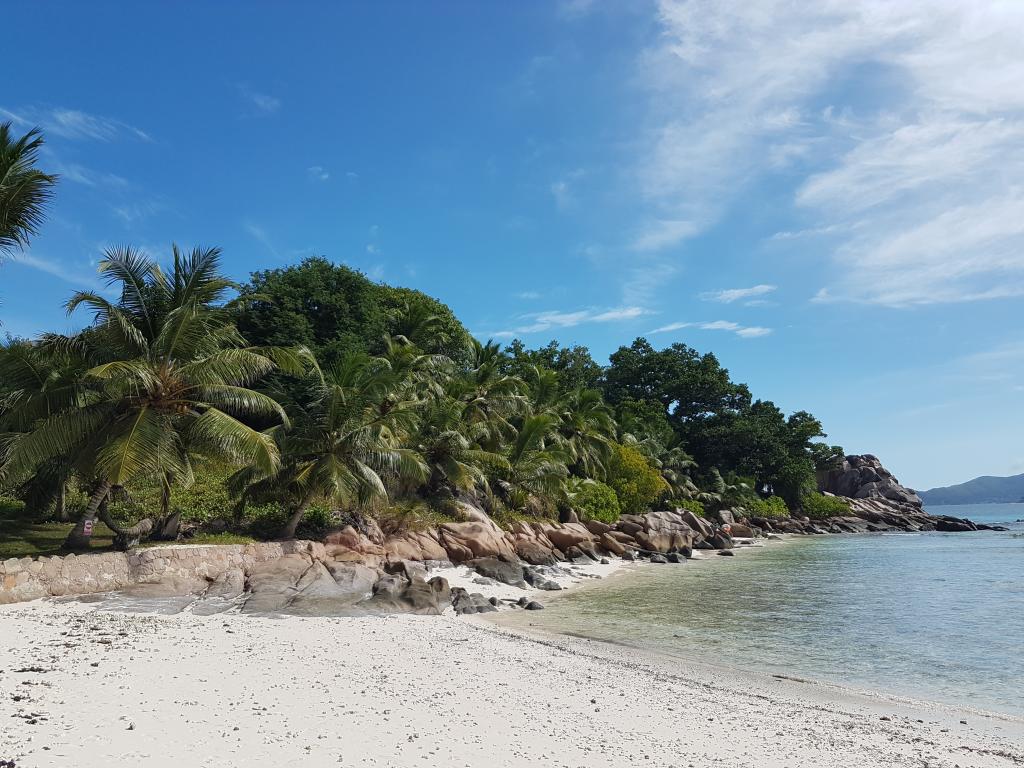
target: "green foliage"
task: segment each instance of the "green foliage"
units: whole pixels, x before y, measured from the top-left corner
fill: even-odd
[[[784,500],[777,496],[770,496],[766,498],[758,498],[745,501],[742,505],[754,516],[769,518],[785,518],[790,516],[789,510]]]
[[[52,197],[57,177],[38,170],[35,166],[44,141],[37,128],[16,139],[11,132],[12,122],[0,123],[0,256],[26,246],[30,237],[37,234],[43,220],[45,209]]]
[[[574,390],[585,389],[595,389],[599,384],[602,373],[602,367],[595,362],[587,347],[582,346],[562,347],[554,340],[547,345],[533,350],[527,349],[521,340],[515,339],[507,347],[509,372],[521,378],[527,378],[531,369],[536,368],[548,370],[555,374],[558,390],[563,394]]]
[[[0,560],[11,558],[52,556],[63,554],[63,544],[72,527],[72,523],[48,522],[40,522],[36,516],[26,511],[23,503],[5,496],[0,496]],[[113,542],[113,532],[101,523],[97,523],[93,537],[93,548],[97,550],[109,549]]]
[[[681,508],[689,511],[698,517],[705,517],[705,505],[700,501],[696,499],[672,499],[667,502],[667,506],[674,508]]]
[[[572,495],[572,503],[582,519],[613,523],[619,519],[620,513],[619,499],[615,491],[607,485],[598,481],[586,481],[577,484]]]
[[[848,502],[841,498],[833,496],[828,496],[814,491],[803,496],[801,500],[801,509],[806,516],[813,520],[818,520],[847,515],[851,512]]]
[[[271,346],[300,345],[310,348],[325,368],[335,365],[345,357],[359,352],[378,355],[385,351],[386,339],[399,334],[427,353],[445,355],[457,361],[463,361],[470,335],[447,306],[418,291],[374,283],[358,271],[332,263],[325,257],[315,255],[297,265],[254,273],[242,290],[242,308],[238,318],[239,330],[251,344]]]
[[[418,291],[375,283],[360,273],[316,256],[293,266],[257,272],[245,286],[235,286],[218,273],[218,250],[173,251],[173,265],[166,271],[129,247],[109,252],[99,269],[121,295],[115,303],[99,293],[78,292],[67,306],[92,309],[96,321],[78,335],[0,344],[0,481],[25,500],[36,517],[82,505],[81,523],[99,513],[129,545],[120,523],[177,509],[204,536],[318,536],[343,521],[374,515],[395,531],[446,519],[445,506],[465,497],[477,500],[498,520],[549,518],[573,505],[588,519],[612,521],[621,513],[641,513],[664,501],[695,512],[742,504],[763,516],[781,516],[786,506],[813,509],[829,504],[812,495],[816,471],[832,467],[842,450],[821,443],[821,422],[802,410],[787,416],[770,401],[753,401],[746,386],[733,381],[715,357],[679,343],[658,351],[642,338],[612,354],[608,368],[596,364],[586,347],[551,344],[530,351],[518,339],[507,348],[473,339],[447,306]]]
[[[666,495],[670,489],[668,484],[660,474],[640,451],[633,447],[618,445],[612,460],[608,476],[608,484],[616,493],[623,514],[640,514],[648,510],[654,502]]]

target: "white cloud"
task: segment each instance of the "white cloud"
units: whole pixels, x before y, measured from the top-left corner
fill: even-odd
[[[307,167],[307,173],[310,179],[317,181],[327,181],[330,177],[329,173],[324,167],[317,165]]]
[[[242,97],[260,112],[266,114],[276,113],[280,108],[283,103],[276,97],[254,90],[244,83],[237,86]]]
[[[118,175],[94,170],[75,163],[65,164],[51,154],[51,158],[47,164],[47,171],[58,174],[61,179],[91,187],[100,187],[125,188],[129,186],[128,180]]]
[[[638,251],[657,251],[677,244],[699,232],[701,228],[692,220],[672,219],[670,220],[656,220],[649,223],[639,232],[631,247]]]
[[[22,128],[41,127],[46,135],[70,139],[112,141],[126,136],[145,141],[152,141],[151,137],[142,130],[120,120],[92,114],[79,110],[57,107],[40,107],[30,106],[11,110],[0,107],[0,117],[10,121]]]
[[[258,225],[250,221],[242,222],[245,231],[264,246],[276,258],[280,258],[279,252],[272,242],[266,231]]]
[[[568,328],[587,323],[602,323],[629,320],[654,313],[649,310],[636,306],[625,306],[601,311],[587,309],[570,312],[548,311],[524,315],[525,324],[511,329],[497,332],[488,335],[498,338],[507,338],[561,328]]]
[[[717,291],[702,293],[699,297],[706,301],[711,301],[723,303],[732,303],[739,300],[746,299],[751,299],[765,295],[775,291],[777,286],[765,284],[761,284],[746,288],[725,289]]]
[[[653,329],[650,334],[670,332],[690,328],[695,328],[700,330],[723,331],[732,332],[743,338],[756,338],[771,334],[773,329],[757,326],[743,326],[733,321],[718,320],[714,321],[692,322],[676,322]]]
[[[528,300],[536,300],[541,298],[541,293],[534,291],[525,291],[514,294],[516,297],[521,299]]]
[[[576,203],[576,199],[574,186],[576,181],[583,177],[586,172],[582,169],[576,169],[563,177],[553,182],[550,186],[550,191],[555,200],[557,207],[561,210],[567,210],[573,207]]]
[[[812,219],[807,229],[776,234],[771,240],[781,243],[798,237],[821,236],[836,269],[827,295],[840,299],[899,305],[984,299],[1024,294],[1024,91],[1024,60],[1019,51],[1024,33],[1024,3],[976,3],[864,0],[827,0],[809,5],[777,0],[663,0],[659,4],[660,42],[643,55],[641,76],[652,97],[637,171],[640,190],[660,221],[692,222],[694,228],[639,240],[651,248],[673,245],[715,223],[754,181],[785,170],[786,184],[796,177],[795,211]]]
[[[64,263],[38,256],[29,252],[18,252],[13,255],[12,262],[43,272],[82,289],[88,289],[103,293],[109,293],[110,289],[101,280],[95,271],[90,272],[82,270]]]
[[[112,206],[111,210],[125,225],[130,226],[134,224],[158,213],[165,208],[162,204],[151,200],[136,200]]]

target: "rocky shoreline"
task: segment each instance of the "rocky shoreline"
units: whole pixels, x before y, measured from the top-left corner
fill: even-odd
[[[845,496],[851,510],[848,515],[815,521],[805,518],[765,518],[747,514],[743,509],[722,509],[704,518],[683,509],[662,510],[640,515],[623,515],[614,525],[596,521],[518,521],[505,531],[480,509],[467,502],[460,503],[462,520],[387,537],[373,521],[332,533],[322,542],[302,541],[230,546],[167,546],[81,556],[11,559],[0,563],[0,604],[46,597],[114,592],[129,600],[180,598],[176,604],[197,613],[237,612],[254,614],[353,615],[397,613],[440,614],[451,608],[458,614],[543,607],[537,596],[587,576],[585,568],[617,560],[683,564],[699,549],[726,555],[758,538],[780,534],[806,535],[900,531],[974,531],[989,528],[960,518],[928,515],[912,490],[902,487],[873,456],[849,456],[842,466],[822,477],[822,492]],[[474,585],[504,584],[523,590],[519,598],[486,598]],[[454,587],[444,575],[452,566],[466,566],[476,578]]]

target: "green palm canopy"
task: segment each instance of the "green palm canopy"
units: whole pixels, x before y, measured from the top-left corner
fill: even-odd
[[[274,399],[250,387],[276,368],[299,374],[304,369],[304,351],[248,347],[234,326],[232,305],[225,300],[233,285],[219,274],[219,249],[196,249],[187,254],[173,248],[173,269],[166,275],[157,263],[134,248],[110,249],[98,268],[108,284],[121,290],[116,303],[97,292],[77,292],[66,305],[69,313],[82,306],[94,312],[94,323],[73,337],[50,336],[43,342],[51,352],[78,356],[87,361],[83,391],[67,406],[40,418],[29,431],[8,439],[0,479],[13,480],[27,476],[52,459],[65,459],[91,486],[90,500],[67,542],[69,547],[87,546],[92,522],[103,513],[112,490],[142,477],[157,477],[168,486],[193,482],[192,459],[203,456],[254,466],[271,473],[279,464],[278,446],[265,428],[286,422],[285,412]],[[122,536],[125,545],[147,532],[153,523],[147,520],[133,529],[121,529],[104,517]],[[24,398],[40,397],[27,386]]]
[[[36,235],[44,217],[45,208],[52,197],[57,177],[40,171],[35,167],[40,149],[44,142],[39,129],[33,129],[20,138],[14,138],[11,122],[0,123],[0,255],[27,246],[30,237]]]

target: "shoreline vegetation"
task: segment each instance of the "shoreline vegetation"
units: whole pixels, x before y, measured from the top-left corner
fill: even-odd
[[[969,725],[930,705],[854,704],[790,681],[737,678],[684,666],[669,672],[634,657],[484,629],[451,615],[543,610],[543,596],[641,559],[653,567],[682,567],[692,556],[732,556],[755,539],[791,534],[984,530],[972,521],[925,514],[920,499],[870,455],[850,455],[826,442],[822,424],[805,410],[788,414],[732,379],[715,356],[679,343],[659,350],[640,337],[599,364],[585,347],[477,341],[445,304],[418,291],[377,283],[322,256],[254,274],[240,284],[222,273],[218,248],[173,249],[167,264],[129,246],[109,250],[97,268],[108,291],[77,291],[67,301],[68,314],[92,316],[79,332],[4,339],[0,352],[0,605],[0,641],[8,649],[0,675],[0,717],[19,726],[0,731],[0,764],[79,765],[83,764],[242,765],[269,760],[357,765],[618,763],[677,766],[694,759],[740,765],[954,765],[1019,765],[1024,759],[1012,746],[1019,723],[984,717]],[[18,140],[5,123],[0,128],[0,177],[19,178],[18,187],[0,186],[0,256],[23,248],[41,227],[57,178],[36,169],[42,137],[36,130]]]

